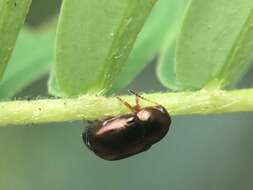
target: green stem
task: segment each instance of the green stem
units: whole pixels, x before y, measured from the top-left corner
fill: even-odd
[[[0,103],[0,126],[19,124],[32,124],[39,123],[58,122],[78,120],[92,120],[101,118],[107,116],[113,116],[130,112],[127,108],[114,97],[109,98],[91,95],[85,95],[75,99],[51,99],[27,101],[20,101],[4,102]],[[208,91],[204,90],[193,92],[163,93],[143,94],[143,96],[164,106],[168,110],[171,115],[207,114],[213,114],[231,112],[246,112],[253,111],[253,89],[243,89],[245,90],[226,91],[218,90]],[[122,96],[121,98],[134,105],[134,96]],[[148,102],[142,100],[140,105],[144,106],[153,105]]]

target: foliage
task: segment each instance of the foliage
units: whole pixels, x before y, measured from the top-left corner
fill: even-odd
[[[108,0],[93,1],[65,0],[63,3],[58,26],[57,33],[56,48],[55,52],[56,56],[52,80],[50,84],[51,93],[56,94],[60,91],[61,95],[70,96],[74,96],[86,93],[98,93],[102,91],[108,91],[111,87],[113,82],[127,59],[134,42],[150,11],[156,0],[124,0],[120,1],[116,0],[106,1]]]
[[[31,0],[21,0],[17,1],[9,0],[0,0],[0,76],[1,78],[3,74],[10,57],[14,47],[20,29],[25,19],[26,14],[31,2]]]
[[[37,80],[41,77],[49,72],[50,67],[53,57],[53,45],[54,33],[50,28],[50,31],[33,31],[30,29],[26,28],[21,31],[19,36],[12,56],[3,78],[0,82],[0,99],[6,99],[11,97],[28,85]]]
[[[49,92],[55,96],[64,97],[76,96],[83,94],[111,94],[124,87],[144,68],[152,57],[158,56],[157,74],[161,82],[168,88],[175,90],[194,90],[204,88],[215,89],[230,86],[241,78],[251,63],[253,58],[251,51],[253,36],[251,32],[253,24],[253,2],[249,0],[215,0],[208,2],[200,0],[175,0],[171,1],[163,0],[156,1],[152,0],[97,1],[64,0],[63,2],[57,29],[55,50],[53,51],[54,35],[52,31],[39,34],[31,30],[24,29],[21,33],[14,52],[3,78],[0,83],[0,98],[5,99],[10,97],[32,82],[48,72],[50,63],[53,63],[51,70],[51,76],[48,84]],[[24,19],[29,2],[24,0],[17,4],[11,4],[9,0],[1,0],[0,4],[5,5],[1,7],[0,28],[1,35],[0,44],[7,44],[9,48],[1,48],[0,52],[1,58],[0,69],[3,73],[11,53],[21,24]],[[18,13],[12,14],[13,8],[18,9]],[[14,21],[17,27],[13,30]]]

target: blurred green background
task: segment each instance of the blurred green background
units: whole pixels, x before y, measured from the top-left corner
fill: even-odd
[[[67,190],[71,189],[76,190],[86,189],[93,190],[119,190],[140,189],[151,190],[155,189],[192,190],[200,189],[213,190],[251,190],[253,186],[253,153],[252,148],[253,140],[252,113],[237,113],[233,114],[206,116],[188,116],[174,117],[170,133],[159,143],[155,145],[148,151],[124,160],[110,162],[102,160],[94,155],[84,145],[81,138],[81,134],[84,128],[84,123],[80,122],[27,126],[16,126],[5,128],[0,128],[0,189],[7,190]],[[59,10],[60,0],[34,0],[27,20],[27,24],[35,27],[55,16]],[[120,92],[125,94],[127,89],[146,92],[165,91],[158,81],[155,75],[155,65],[153,61],[132,83]],[[47,96],[47,76],[18,94],[17,98]],[[239,86],[247,87],[253,76],[251,71]]]

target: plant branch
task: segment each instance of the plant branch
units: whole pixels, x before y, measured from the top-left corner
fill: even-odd
[[[101,118],[107,116],[115,116],[120,114],[124,114],[130,111],[114,97],[106,98],[106,97],[90,95],[85,95],[75,99],[50,99],[26,101],[22,101],[0,102],[0,126],[30,124],[54,122],[59,122],[79,120],[92,120]],[[164,93],[143,94],[143,96],[162,105],[168,110],[171,115],[209,114],[213,114],[231,112],[246,112],[253,111],[253,89],[245,89],[241,90],[228,91],[216,90],[209,91],[203,90],[192,92]],[[134,96],[122,96],[121,98],[134,105]],[[151,105],[150,103],[142,100],[140,105],[145,106]]]

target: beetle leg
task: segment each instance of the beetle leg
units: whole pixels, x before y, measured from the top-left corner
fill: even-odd
[[[134,107],[135,111],[137,112],[141,110],[140,102],[139,101],[139,97],[137,96],[135,96],[135,103],[136,103]]]
[[[128,108],[133,112],[136,112],[135,107],[131,106],[130,104],[123,100],[119,97],[117,96],[116,98]]]
[[[129,92],[133,94],[137,97],[142,99],[146,101],[154,104],[158,106],[162,106],[161,105],[155,102],[145,98],[132,90],[128,90]]]

